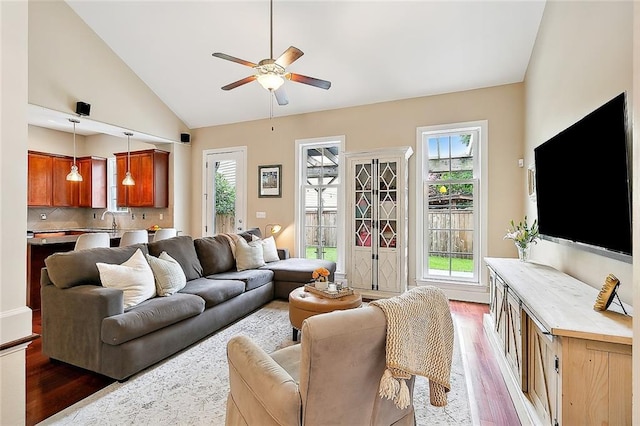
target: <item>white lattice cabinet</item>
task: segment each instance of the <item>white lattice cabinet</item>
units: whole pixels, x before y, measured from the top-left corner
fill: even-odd
[[[407,242],[408,160],[413,152],[411,147],[402,147],[389,149],[349,153],[345,154],[347,169],[347,260],[347,278],[350,286],[359,290],[365,296],[375,298],[392,296],[407,291]]]

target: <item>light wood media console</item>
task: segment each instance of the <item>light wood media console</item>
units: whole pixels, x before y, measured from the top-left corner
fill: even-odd
[[[572,277],[547,266],[532,262],[522,262],[517,259],[485,258],[490,274],[490,313],[484,317],[484,328],[496,354],[509,390],[523,425],[631,425],[632,397],[632,317],[623,314],[619,306],[612,304],[607,311],[594,311],[593,306],[599,291]],[[631,308],[625,305],[627,312],[632,314]]]

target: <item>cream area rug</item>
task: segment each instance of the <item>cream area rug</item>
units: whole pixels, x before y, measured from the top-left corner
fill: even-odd
[[[234,335],[243,334],[248,336],[269,353],[277,349],[295,344],[291,339],[291,328],[288,316],[288,302],[276,300],[269,303],[262,308],[191,347],[160,363],[133,376],[124,383],[114,383],[70,407],[43,421],[41,425],[224,425],[227,394],[229,389],[226,353],[226,342]],[[430,406],[428,379],[417,377],[414,393],[417,425],[471,425],[476,424],[472,419],[463,364],[456,336],[451,374],[451,390],[448,395],[448,405],[444,407]]]

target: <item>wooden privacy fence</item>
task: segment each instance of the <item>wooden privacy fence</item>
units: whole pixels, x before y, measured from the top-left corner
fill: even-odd
[[[430,211],[428,217],[428,228],[433,232],[429,232],[430,240],[429,252],[434,254],[439,253],[451,253],[451,257],[470,258],[473,253],[473,235],[474,223],[473,213],[469,211],[454,210],[445,212]]]
[[[337,211],[325,211],[321,213],[323,226],[322,230],[321,241],[323,241],[323,245],[329,247],[337,247]],[[317,228],[320,224],[320,218],[316,212],[311,212],[307,211],[305,219],[305,240],[308,245],[317,245]]]

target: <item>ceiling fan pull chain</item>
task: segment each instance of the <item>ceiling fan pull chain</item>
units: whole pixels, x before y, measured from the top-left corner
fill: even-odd
[[[270,91],[269,94],[270,94],[269,99],[270,97],[270,120],[274,119],[273,118],[273,100],[274,94],[273,96],[273,91]],[[273,128],[272,129],[273,131]]]

